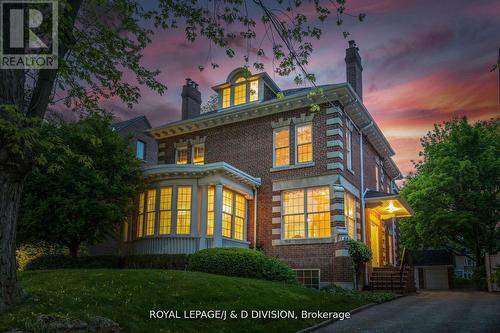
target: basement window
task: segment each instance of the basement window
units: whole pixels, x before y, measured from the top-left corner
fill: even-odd
[[[319,289],[320,285],[320,269],[295,269],[297,280],[299,283],[308,288],[310,288]]]

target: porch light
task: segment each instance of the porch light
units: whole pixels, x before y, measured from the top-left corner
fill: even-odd
[[[400,208],[395,207],[392,200],[391,202],[390,200],[388,207],[386,209],[388,212],[393,213],[398,210],[400,210]]]

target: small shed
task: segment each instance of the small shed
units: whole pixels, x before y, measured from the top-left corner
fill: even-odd
[[[453,272],[454,274],[453,258],[452,254],[446,250],[421,250],[414,253],[413,258],[416,289],[449,289],[453,288]]]

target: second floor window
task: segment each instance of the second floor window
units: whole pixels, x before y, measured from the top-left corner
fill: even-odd
[[[355,227],[355,198],[352,194],[348,192],[344,192],[344,212],[346,227],[348,231],[348,234],[351,239],[355,239],[354,237],[356,232]]]
[[[346,135],[346,156],[347,168],[348,170],[352,170],[352,130],[348,129]]]
[[[205,156],[205,145],[202,143],[198,144],[195,144],[193,147],[193,164],[198,165],[203,165],[205,160],[204,158]]]
[[[176,149],[176,164],[187,164],[188,162],[188,157],[187,146],[183,147],[180,147]]]
[[[137,140],[136,145],[136,158],[141,160],[145,160],[146,148],[146,143],[140,140]]]
[[[289,128],[282,128],[280,129],[276,129],[274,133],[274,166],[276,167],[289,165],[290,161],[289,133]]]
[[[297,163],[303,163],[312,162],[313,158],[312,157],[312,124],[308,124],[306,125],[296,126],[296,149]]]

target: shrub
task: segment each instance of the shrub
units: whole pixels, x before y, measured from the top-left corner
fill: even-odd
[[[136,255],[125,257],[123,259],[123,268],[143,268],[164,269],[185,270],[187,266],[188,262],[189,255],[185,254],[163,254],[159,255]]]
[[[213,248],[201,250],[189,256],[188,270],[204,272],[223,275],[244,277],[291,283],[297,283],[295,274],[291,268],[285,263],[279,259],[267,256],[258,251],[248,249],[234,248]]]
[[[29,262],[37,258],[42,256],[49,255],[62,254],[64,250],[60,247],[41,243],[39,244],[27,244],[19,246],[16,250],[16,259],[17,269],[20,271],[24,271]]]
[[[487,288],[487,283],[485,266],[478,266],[474,268],[474,271],[472,276],[472,280],[476,288],[480,289],[481,290],[486,290]]]
[[[326,287],[321,290],[337,295],[350,297],[354,299],[368,302],[373,303],[382,303],[396,298],[396,295],[394,293],[377,291],[366,291],[350,290],[342,288],[334,284],[332,284]]]
[[[75,258],[67,255],[46,255],[35,258],[26,265],[26,270],[62,269],[99,268],[120,268],[122,264],[122,259],[118,256],[84,256]]]
[[[493,283],[500,285],[500,266],[496,266],[496,267],[494,271],[492,271],[490,278],[490,282]]]
[[[475,286],[472,280],[458,277],[454,277],[454,281],[453,286],[455,289],[474,289],[475,287]]]

